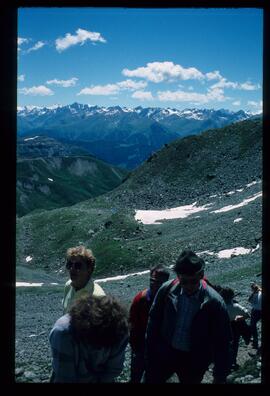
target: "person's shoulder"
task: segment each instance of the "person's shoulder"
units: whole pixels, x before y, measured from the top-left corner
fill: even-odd
[[[205,292],[209,295],[207,296],[214,301],[215,301],[223,305],[225,305],[225,303],[222,297],[214,288],[207,284],[206,283],[205,290],[204,288]]]
[[[147,291],[150,290],[146,288],[144,289],[139,291],[135,296],[133,300],[133,302],[137,302],[147,300]]]
[[[70,347],[72,342],[72,333],[71,329],[70,316],[69,314],[65,314],[57,320],[51,331],[49,335],[49,341],[53,349],[61,350],[66,352]]]
[[[105,296],[106,294],[102,288],[98,283],[94,282],[94,286],[93,295],[96,296]]]
[[[68,314],[64,314],[66,315],[61,316],[55,323],[50,333],[50,339],[57,339],[59,335],[68,334],[70,330],[70,315]]]
[[[179,283],[177,278],[173,279],[170,279],[163,283],[161,286],[159,290],[161,290],[162,288],[162,290],[170,288],[178,284]]]
[[[55,323],[54,328],[56,328],[61,331],[65,331],[69,328],[70,324],[70,315],[67,313],[59,318]]]

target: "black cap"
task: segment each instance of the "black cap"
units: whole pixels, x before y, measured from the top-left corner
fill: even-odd
[[[180,274],[185,275],[194,275],[199,272],[203,270],[204,270],[205,264],[204,260],[196,255],[194,252],[189,249],[185,249],[180,255],[177,260],[173,268],[176,273],[180,275]]]

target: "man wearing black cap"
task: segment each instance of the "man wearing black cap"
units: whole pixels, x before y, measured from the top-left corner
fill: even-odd
[[[203,377],[211,362],[214,362],[213,375],[213,383],[226,383],[226,378],[229,373],[230,365],[231,341],[232,337],[229,316],[224,302],[220,295],[204,281],[204,261],[190,250],[186,249],[179,256],[174,267],[177,276],[177,280],[167,282],[159,289],[150,311],[146,335],[146,369],[144,383],[165,383],[175,372],[181,383],[188,384],[201,383]]]

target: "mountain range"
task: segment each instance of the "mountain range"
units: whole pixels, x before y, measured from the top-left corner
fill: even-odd
[[[129,108],[117,106],[109,107],[90,106],[86,104],[75,103],[65,106],[39,107],[26,106],[17,110],[17,123],[18,137],[24,137],[45,136],[59,140],[65,143],[72,143],[93,155],[108,163],[129,169],[134,169],[144,161],[153,153],[164,145],[180,137],[197,134],[207,129],[222,127],[232,123],[254,117],[254,115],[242,110],[235,112],[223,109],[218,110],[208,109],[188,109],[182,110],[167,108],[145,108],[141,107]]]

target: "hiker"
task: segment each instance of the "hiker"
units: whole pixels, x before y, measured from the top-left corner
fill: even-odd
[[[177,277],[174,281],[168,281],[160,288],[150,309],[146,335],[146,369],[144,377],[144,383],[165,383],[175,372],[182,384],[194,384],[201,383],[203,377],[211,362],[214,362],[213,375],[213,383],[226,383],[226,378],[230,369],[230,346],[232,337],[229,316],[224,301],[216,291],[203,280],[205,263],[202,259],[189,249],[185,249],[178,258],[174,266]]]
[[[144,364],[145,342],[145,335],[150,307],[158,290],[162,284],[168,280],[170,275],[169,271],[161,264],[153,266],[150,270],[150,283],[149,288],[140,291],[134,298],[131,305],[129,318],[130,322],[130,334],[131,356],[131,372],[130,383],[140,383],[141,381],[145,366]]]
[[[80,246],[70,248],[67,250],[66,257],[66,268],[69,272],[70,278],[66,283],[64,289],[64,296],[62,301],[63,309],[63,314],[67,313],[71,305],[72,301],[82,296],[87,294],[91,295],[100,296],[105,295],[105,293],[101,287],[97,284],[93,282],[92,278],[92,274],[94,270],[95,266],[95,258],[91,250],[82,245],[78,245]]]
[[[228,312],[230,318],[233,338],[232,345],[232,358],[231,369],[236,370],[240,367],[237,362],[237,357],[240,337],[242,336],[244,340],[246,345],[248,345],[250,341],[251,335],[251,330],[249,325],[247,324],[246,319],[250,317],[248,310],[237,302],[234,298],[235,297],[235,293],[233,289],[228,287],[222,287],[219,292],[223,299],[226,305]]]
[[[120,375],[123,368],[126,347],[128,343],[128,312],[120,302],[112,296],[91,296],[87,295],[75,300],[69,312],[58,319],[50,332],[49,339],[51,345],[53,374],[51,378],[51,382],[56,383],[110,383],[115,382],[115,378]]]
[[[261,312],[262,294],[262,290],[260,286],[254,282],[251,283],[251,288],[252,292],[248,299],[248,300],[251,305],[251,316],[250,321],[252,340],[252,346],[253,348],[258,350],[259,348],[258,343],[258,339],[257,324],[260,319],[261,321]]]

